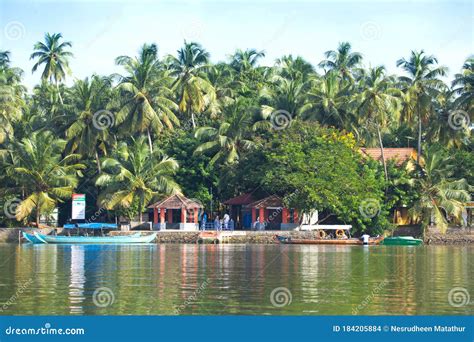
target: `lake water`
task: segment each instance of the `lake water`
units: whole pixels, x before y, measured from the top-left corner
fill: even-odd
[[[472,263],[474,247],[429,246],[415,247],[380,246],[369,247],[355,246],[241,245],[181,245],[177,244],[123,245],[62,245],[0,244],[0,315],[177,315],[219,315],[224,314],[277,315],[468,315],[474,312],[474,273]]]

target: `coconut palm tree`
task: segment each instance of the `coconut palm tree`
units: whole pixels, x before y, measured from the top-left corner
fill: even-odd
[[[16,217],[18,221],[25,219],[34,212],[36,217],[37,227],[42,213],[52,211],[61,201],[70,197],[78,183],[78,178],[85,166],[77,161],[81,156],[77,154],[69,154],[63,156],[66,141],[55,138],[51,132],[47,131],[33,132],[28,138],[12,142],[6,162],[6,171],[8,176],[15,180],[19,190],[23,192],[24,196],[16,210]]]
[[[252,69],[256,67],[259,59],[265,57],[265,53],[262,51],[258,51],[254,49],[250,49],[244,50],[238,49],[230,58],[230,65],[236,72],[241,73],[245,72]]]
[[[422,125],[423,121],[428,122],[430,117],[434,112],[434,100],[442,89],[446,88],[445,84],[438,77],[445,76],[448,68],[441,66],[436,66],[438,62],[434,56],[427,56],[422,49],[420,52],[412,51],[408,59],[403,58],[397,61],[397,66],[401,67],[409,76],[399,77],[404,92],[403,103],[403,107],[401,119],[411,123],[417,122],[418,128],[418,147],[417,164],[420,161],[423,129]]]
[[[215,90],[209,81],[206,77],[206,71],[209,67],[209,53],[200,45],[194,42],[188,43],[185,40],[184,47],[178,50],[178,57],[170,56],[167,57],[168,67],[175,79],[173,90],[177,91],[180,112],[190,118],[194,129],[196,126],[195,115],[202,112],[216,100],[216,95]]]
[[[4,51],[0,53],[0,143],[4,142],[9,137],[13,137],[13,123],[19,121],[22,116],[22,111],[25,105],[24,96],[26,89],[21,83],[22,71],[21,69],[10,67],[9,51]]]
[[[474,111],[474,56],[470,56],[465,62],[462,69],[461,73],[455,75],[455,79],[452,83],[453,88],[454,92],[458,97],[456,99],[454,104],[461,109],[463,108],[472,115]]]
[[[173,159],[168,157],[158,150],[151,152],[148,147],[144,135],[136,139],[131,138],[131,144],[123,142],[119,145],[113,157],[102,160],[102,173],[96,181],[96,185],[104,189],[99,196],[99,204],[109,210],[124,208],[129,208],[133,205],[137,205],[139,218],[142,223],[142,215],[143,211],[153,198],[181,191],[177,183],[173,180],[172,176],[178,168],[178,163]]]
[[[106,155],[106,145],[109,138],[109,131],[113,122],[113,118],[109,117],[105,118],[110,123],[110,127],[103,127],[100,116],[102,111],[105,116],[112,114],[108,111],[104,111],[111,95],[111,79],[94,75],[90,79],[78,80],[73,86],[70,91],[70,96],[73,102],[74,119],[72,121],[66,131],[66,137],[68,141],[67,151],[78,153],[85,157],[95,158],[98,170],[100,172],[99,150]]]
[[[178,110],[178,105],[172,100],[171,80],[168,74],[161,66],[158,56],[157,46],[154,44],[144,44],[140,50],[138,57],[133,58],[126,56],[121,56],[116,59],[116,63],[124,67],[127,72],[125,76],[119,76],[119,81],[118,90],[124,95],[123,100],[120,104],[121,108],[117,114],[116,119],[122,131],[129,132],[137,132],[141,133],[146,132],[150,151],[152,151],[153,145],[151,135],[151,131],[156,134],[162,131],[164,126],[173,129],[174,125],[179,125],[179,121],[173,112]]]
[[[360,113],[362,126],[366,124],[369,129],[374,127],[376,131],[381,154],[386,182],[388,187],[388,174],[383,145],[382,136],[382,131],[386,130],[391,123],[398,119],[399,109],[400,111],[399,100],[401,96],[401,91],[394,87],[394,80],[386,77],[383,65],[370,70],[368,74],[361,80],[362,83],[360,91],[356,98],[358,112]]]
[[[195,137],[203,143],[197,147],[194,154],[208,153],[212,155],[211,164],[221,161],[226,164],[232,164],[238,161],[242,153],[252,148],[255,144],[250,138],[252,129],[258,127],[258,123],[263,123],[257,119],[258,117],[258,109],[250,104],[249,100],[240,98],[235,102],[224,109],[225,114],[224,119],[217,128],[213,127],[201,127],[196,130]]]
[[[55,34],[45,33],[45,42],[37,42],[34,46],[34,52],[31,54],[30,59],[38,59],[32,69],[33,74],[44,63],[44,68],[41,77],[42,80],[48,80],[52,83],[55,83],[61,103],[64,104],[59,89],[59,83],[63,81],[70,72],[69,63],[69,58],[74,55],[66,49],[72,47],[72,43],[67,41],[61,43],[62,33],[53,33]]]
[[[465,179],[453,179],[454,173],[453,157],[444,155],[442,151],[437,149],[437,147],[431,147],[426,150],[424,154],[424,163],[422,163],[419,176],[413,179],[413,183],[418,191],[419,197],[410,211],[414,218],[421,220],[423,228],[427,228],[433,216],[434,222],[443,234],[446,232],[448,225],[447,218],[451,217],[458,221],[460,221],[463,208],[466,202],[470,200],[469,191],[473,191],[473,187],[469,185]]]
[[[326,59],[319,63],[319,66],[323,68],[326,72],[331,71],[336,71],[339,76],[343,79],[352,82],[354,79],[353,75],[353,71],[358,67],[359,67],[362,60],[362,56],[360,53],[351,51],[352,48],[350,43],[346,42],[341,42],[336,50],[330,50],[325,52]]]

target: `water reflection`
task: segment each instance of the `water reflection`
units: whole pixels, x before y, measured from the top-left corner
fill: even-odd
[[[473,272],[468,259],[474,255],[473,247],[423,247],[419,248],[340,246],[218,245],[138,245],[110,246],[12,245],[0,245],[0,258],[4,261],[0,268],[0,302],[5,303],[26,280],[32,280],[21,296],[4,314],[176,314],[178,308],[179,314],[269,314],[273,315],[332,314],[351,315],[355,310],[359,314],[429,314],[469,314],[473,308],[469,306],[455,308],[448,305],[447,294],[453,286],[464,286],[474,297]],[[100,308],[93,304],[92,294],[98,287],[108,287],[114,292],[115,302],[110,307]],[[269,294],[277,287],[286,287],[292,294],[292,304],[280,308],[273,306]]]

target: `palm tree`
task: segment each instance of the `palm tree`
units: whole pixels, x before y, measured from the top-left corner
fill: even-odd
[[[66,136],[69,141],[67,149],[71,152],[75,152],[81,154],[82,156],[95,158],[98,170],[100,172],[100,163],[98,150],[101,150],[103,154],[106,154],[106,144],[109,137],[109,129],[103,129],[106,127],[101,127],[94,116],[106,107],[111,91],[111,80],[106,77],[100,77],[94,74],[89,81],[89,77],[84,80],[78,80],[71,89],[70,93],[73,105],[75,117],[66,131]]]
[[[216,100],[215,90],[206,77],[205,72],[209,67],[209,53],[203,49],[201,45],[193,42],[189,43],[185,42],[184,47],[178,50],[178,57],[168,56],[167,61],[172,74],[176,79],[174,83],[174,88],[178,94],[179,110],[191,118],[193,128],[196,128],[195,114],[201,113]]]
[[[9,51],[2,51],[0,54],[0,143],[4,142],[9,137],[13,137],[13,123],[19,121],[22,116],[22,111],[25,105],[24,96],[26,89],[21,83],[22,70],[17,68],[10,67]]]
[[[118,88],[124,96],[120,111],[117,114],[116,121],[120,124],[123,131],[146,132],[148,137],[148,142],[151,153],[153,147],[150,130],[157,134],[162,130],[165,124],[169,129],[173,129],[173,125],[179,125],[179,121],[173,111],[178,111],[178,106],[172,99],[172,92],[170,88],[171,83],[167,72],[162,69],[158,57],[156,44],[148,45],[144,44],[141,49],[138,57],[134,58],[126,56],[121,56],[116,59],[117,64],[123,66],[128,74],[124,76],[119,76],[120,80]]]
[[[78,183],[78,178],[81,174],[80,171],[86,167],[77,162],[81,155],[75,154],[63,155],[66,141],[55,138],[51,132],[47,131],[34,132],[28,137],[12,143],[6,163],[7,175],[14,179],[19,188],[25,195],[16,210],[16,217],[18,221],[25,219],[34,211],[36,216],[36,225],[39,226],[41,214],[53,210],[59,202],[70,197]]]
[[[388,174],[383,145],[381,132],[386,129],[388,125],[398,117],[399,107],[399,98],[401,94],[400,90],[394,87],[393,79],[390,79],[385,76],[385,69],[382,65],[370,70],[368,74],[362,80],[361,90],[356,99],[358,110],[368,127],[372,126],[376,129],[379,146],[380,148],[386,183],[386,188],[388,185]]]
[[[350,112],[349,108],[351,91],[350,84],[346,84],[340,80],[336,72],[329,72],[322,78],[316,81],[308,93],[308,100],[305,106],[303,118],[307,120],[316,120],[324,125],[328,125],[343,129],[349,128],[350,124]]]
[[[232,164],[238,161],[242,153],[252,148],[255,144],[250,138],[250,133],[252,129],[258,127],[258,123],[263,123],[257,120],[258,112],[257,108],[253,109],[249,101],[240,97],[236,102],[225,108],[225,119],[220,123],[218,128],[212,127],[201,127],[196,130],[195,137],[203,143],[197,147],[194,154],[208,153],[214,155],[209,163],[213,164],[218,161],[222,161],[226,164]]]
[[[160,196],[165,195],[181,191],[179,187],[175,182],[172,177],[175,172],[178,168],[178,163],[173,159],[168,157],[158,150],[151,152],[148,147],[144,135],[136,139],[131,138],[131,144],[127,145],[124,141],[119,145],[113,157],[104,159],[102,163],[102,168],[103,172],[96,181],[96,185],[103,188],[103,190],[99,197],[99,204],[109,210],[124,208],[129,208],[133,205],[137,205],[140,224],[142,221],[142,213],[151,200]]]
[[[446,232],[448,226],[447,217],[452,217],[459,222],[461,218],[462,211],[466,202],[470,200],[469,191],[473,190],[465,179],[452,179],[454,172],[453,160],[451,156],[446,156],[434,146],[425,151],[424,158],[424,165],[421,166],[421,172],[419,176],[413,179],[413,183],[418,190],[419,197],[410,211],[415,218],[421,220],[423,228],[427,227],[433,216],[435,223],[442,233]]]
[[[397,66],[402,67],[407,73],[409,77],[403,76],[399,78],[401,82],[404,93],[404,104],[402,112],[402,120],[412,123],[416,120],[418,125],[418,148],[417,163],[419,163],[421,154],[422,134],[422,121],[428,121],[434,110],[433,98],[434,100],[441,89],[446,88],[445,84],[437,77],[446,76],[447,68],[443,67],[436,67],[437,59],[433,56],[427,56],[422,49],[420,52],[412,51],[408,59],[403,58],[397,61]]]
[[[69,63],[69,58],[73,56],[72,52],[67,51],[67,47],[72,47],[72,43],[67,41],[65,42],[60,42],[62,35],[61,33],[55,33],[53,34],[45,33],[45,42],[37,42],[34,46],[34,52],[31,54],[30,59],[39,59],[32,68],[32,72],[35,72],[40,66],[44,64],[43,72],[41,78],[43,80],[48,80],[52,83],[54,81],[60,98],[61,104],[64,104],[59,90],[59,83],[63,81],[70,72]]]
[[[245,72],[254,68],[257,66],[258,60],[265,56],[265,53],[262,51],[258,51],[254,49],[249,49],[245,50],[238,49],[231,57],[230,65],[236,72],[241,73]]]
[[[461,73],[455,75],[455,79],[452,83],[454,93],[458,96],[455,101],[455,105],[459,108],[463,108],[467,111],[472,114],[474,111],[474,56],[470,56],[465,62],[462,69]]]
[[[359,66],[362,60],[362,55],[357,52],[351,52],[351,44],[347,42],[341,42],[336,50],[330,50],[325,52],[326,61],[325,59],[318,65],[323,68],[327,71],[336,71],[339,76],[344,80],[353,81],[354,79],[352,74],[355,69]]]

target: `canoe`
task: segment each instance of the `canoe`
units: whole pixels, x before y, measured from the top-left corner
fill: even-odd
[[[414,238],[411,236],[399,236],[397,237],[386,237],[382,243],[384,245],[408,246],[415,246],[423,244],[423,240]]]
[[[293,238],[276,235],[275,238],[279,243],[286,244],[307,244],[330,245],[363,245],[363,241],[359,239],[355,238],[341,239],[293,239]],[[381,237],[371,238],[370,237],[368,245],[377,245],[385,238]]]
[[[34,234],[37,239],[44,243],[53,244],[119,244],[147,243],[151,243],[156,239],[157,233],[154,233],[147,235],[142,236],[138,233],[133,235],[123,236],[102,236],[98,237],[92,236],[55,236],[40,234],[36,232]]]
[[[43,243],[42,241],[37,238],[34,234],[30,234],[25,232],[22,232],[22,236],[29,242],[35,244],[39,244]]]

